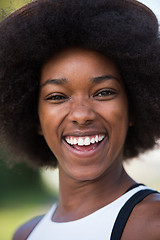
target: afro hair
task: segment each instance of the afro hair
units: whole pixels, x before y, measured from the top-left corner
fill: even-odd
[[[129,102],[134,121],[134,125],[129,128],[124,148],[124,159],[134,157],[143,152],[152,148],[160,137],[160,40],[158,34],[158,22],[151,10],[134,0],[36,0],[26,5],[3,20],[0,24],[0,133],[1,145],[16,159],[24,160],[33,165],[38,166],[57,166],[57,161],[53,154],[47,145],[44,138],[37,133],[38,116],[37,112],[39,88],[41,69],[45,62],[55,54],[64,49],[73,46],[78,46],[97,51],[113,59],[119,68],[124,81]]]

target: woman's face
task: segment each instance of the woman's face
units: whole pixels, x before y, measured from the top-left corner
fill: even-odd
[[[78,48],[72,48],[63,51],[52,58],[43,66],[42,70],[40,86],[39,103],[38,110],[40,122],[39,134],[43,135],[49,147],[56,157],[58,162],[60,173],[79,181],[89,180],[93,180],[101,176],[109,171],[109,169],[116,169],[122,159],[123,148],[129,124],[128,113],[128,103],[122,80],[118,70],[115,64],[111,60],[97,52]]]

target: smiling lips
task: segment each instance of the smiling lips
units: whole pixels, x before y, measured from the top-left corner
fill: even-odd
[[[86,148],[91,147],[89,146],[93,147],[91,149],[94,149],[95,145],[96,145],[102,141],[105,137],[105,135],[103,134],[99,134],[97,135],[80,137],[74,136],[67,136],[65,137],[65,141],[70,145],[78,150],[80,150],[83,146],[83,148],[85,147]],[[89,150],[91,148],[87,149]]]

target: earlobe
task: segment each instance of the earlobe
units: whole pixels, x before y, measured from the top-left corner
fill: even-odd
[[[36,126],[38,135],[43,135],[43,133],[40,121],[38,113],[37,116],[36,122],[37,128]]]
[[[132,127],[134,124],[134,118],[132,113],[130,113],[129,116],[129,125],[127,126]]]
[[[129,123],[129,127],[132,127],[134,124],[133,116],[131,115],[130,114]]]
[[[129,127],[132,127],[134,125],[133,121],[129,121]]]
[[[37,132],[39,135],[43,135],[42,129],[40,124],[38,124],[37,127]]]

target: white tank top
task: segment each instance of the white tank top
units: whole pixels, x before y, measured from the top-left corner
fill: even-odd
[[[83,218],[73,221],[61,223],[54,222],[51,220],[57,206],[57,204],[54,204],[47,214],[43,218],[31,233],[27,239],[28,240],[83,240],[81,239],[88,240],[109,240],[111,235],[112,230],[116,219],[119,212],[125,203],[136,193],[141,190],[151,189],[145,186],[141,185],[132,189],[121,196],[120,197],[104,207]]]

